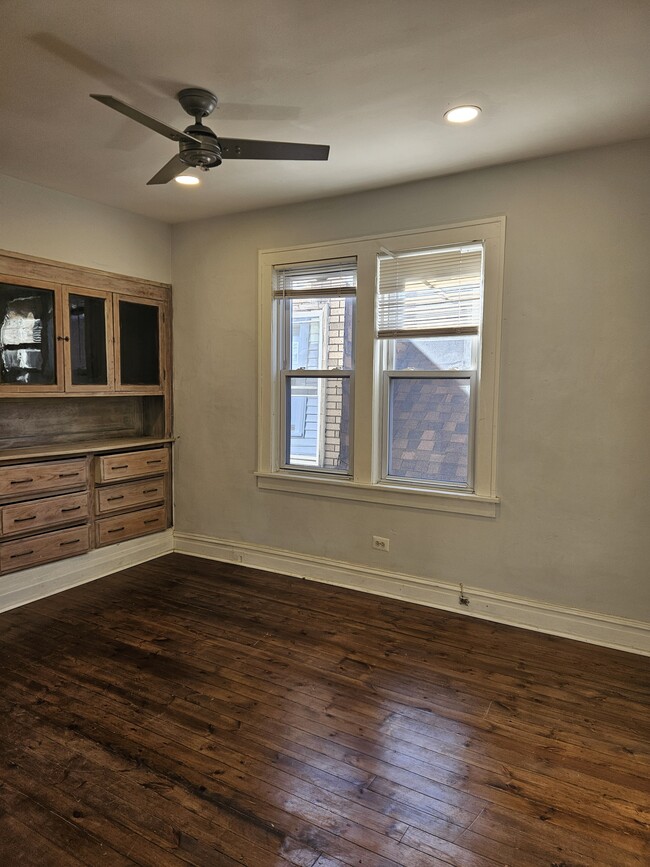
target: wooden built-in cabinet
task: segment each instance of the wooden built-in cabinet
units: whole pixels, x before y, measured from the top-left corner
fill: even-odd
[[[39,394],[124,392],[143,394],[163,394],[167,374],[165,362],[167,340],[165,302],[142,297],[22,279],[0,273],[0,394],[34,396]]]
[[[42,453],[43,459],[13,463],[14,456],[11,452],[6,463],[0,462],[0,573],[10,572],[84,553],[93,548],[112,544],[166,529],[171,524],[170,479],[170,444],[161,444],[114,452],[110,443],[74,457],[62,456],[54,459],[55,449]]]
[[[171,383],[171,286],[0,251],[0,574],[86,552],[91,549],[165,529],[171,525],[170,485],[172,428]]]

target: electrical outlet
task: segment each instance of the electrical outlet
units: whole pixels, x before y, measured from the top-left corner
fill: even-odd
[[[372,536],[372,547],[377,550],[388,552],[390,547],[390,542],[388,538],[381,537],[377,536]]]

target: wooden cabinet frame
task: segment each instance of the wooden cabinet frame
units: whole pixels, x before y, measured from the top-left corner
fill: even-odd
[[[113,304],[113,326],[115,353],[115,391],[120,393],[151,394],[159,394],[163,392],[166,380],[166,360],[167,350],[165,304],[160,301],[138,296],[114,295]],[[147,305],[158,308],[158,355],[159,385],[140,385],[122,384],[121,379],[121,353],[120,302]]]
[[[12,383],[0,383],[0,395],[24,396],[38,394],[52,395],[64,392],[65,383],[64,365],[63,311],[62,288],[60,284],[42,280],[36,280],[8,274],[0,274],[0,283],[4,283],[28,288],[48,290],[52,292],[54,297],[53,313],[54,331],[54,345],[55,383],[50,385],[24,385]]]
[[[65,381],[65,391],[69,393],[88,393],[113,392],[115,387],[115,341],[113,327],[113,295],[109,291],[89,289],[84,287],[64,286],[63,291],[63,342],[65,363],[64,367]],[[100,298],[104,299],[105,303],[104,313],[105,317],[107,382],[105,385],[97,384],[86,385],[72,384],[72,343],[70,329],[70,295]]]

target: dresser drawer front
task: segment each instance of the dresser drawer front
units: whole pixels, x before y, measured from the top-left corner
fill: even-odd
[[[97,515],[102,515],[130,508],[142,507],[166,500],[167,488],[167,475],[99,488],[95,492],[95,506]]]
[[[13,571],[73,556],[87,552],[90,546],[90,528],[86,525],[69,529],[39,535],[27,538],[0,544],[0,572],[6,572]]]
[[[96,522],[96,543],[98,547],[160,531],[167,527],[167,509],[163,506],[102,519]]]
[[[89,514],[88,503],[88,495],[84,492],[59,496],[0,507],[0,530],[3,536],[37,530],[52,526],[86,520]]]
[[[0,497],[22,497],[27,494],[39,494],[69,488],[86,486],[87,480],[87,467],[85,458],[71,460],[24,464],[4,467],[0,467]]]
[[[101,483],[164,473],[169,469],[169,450],[165,448],[125,453],[100,457],[97,462],[97,481]]]

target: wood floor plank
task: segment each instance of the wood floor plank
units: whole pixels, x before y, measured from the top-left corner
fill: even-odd
[[[650,738],[648,734],[649,685],[645,660],[626,654],[247,568],[171,555],[0,616],[0,854],[13,837],[24,864],[87,863],[243,867],[446,867],[550,867],[639,867],[648,863]]]

